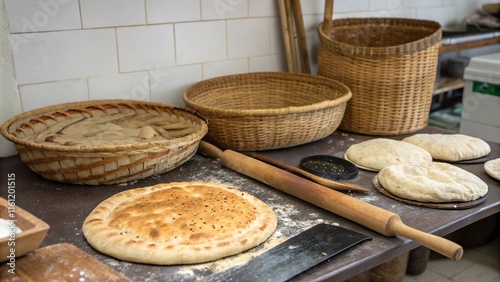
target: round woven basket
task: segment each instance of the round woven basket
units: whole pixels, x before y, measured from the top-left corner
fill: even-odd
[[[212,139],[219,145],[225,148],[236,150],[266,150],[290,147],[310,142],[324,138],[336,130],[342,119],[347,101],[351,98],[351,93],[348,87],[341,83],[324,77],[302,74],[270,72],[261,72],[224,76],[205,80],[188,87],[183,94],[183,98],[187,106],[207,118],[210,125],[208,135]]]
[[[22,113],[7,120],[0,128],[0,133],[7,139],[13,142],[22,160],[35,172],[48,179],[61,182],[92,185],[113,184],[136,180],[168,171],[180,165],[190,159],[196,152],[199,142],[208,131],[206,120],[188,109],[160,103],[124,100],[94,100],[90,101],[69,103],[51,106]],[[38,143],[26,140],[27,137],[36,135],[56,124],[70,119],[112,115],[114,113],[129,113],[137,114],[146,113],[161,116],[173,116],[191,123],[197,128],[196,132],[177,138],[158,141],[110,146],[69,146],[54,144]]]
[[[330,28],[326,33],[323,24],[318,25],[320,44],[318,67],[318,74],[343,82],[351,89],[353,96],[347,107],[344,118],[339,128],[344,130],[373,135],[394,135],[413,132],[421,129],[427,125],[437,69],[439,42],[441,38],[441,27],[439,23],[425,20],[394,18],[353,18],[333,20],[329,24]]]

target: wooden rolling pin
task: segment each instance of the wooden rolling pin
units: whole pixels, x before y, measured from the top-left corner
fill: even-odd
[[[444,238],[415,229],[404,224],[399,215],[336,191],[325,187],[260,161],[231,150],[222,151],[218,148],[208,143],[201,141],[199,150],[207,155],[220,158],[221,165],[225,166],[282,191],[364,226],[385,236],[403,236],[416,242],[451,259],[458,260],[463,256],[463,250],[461,246]]]

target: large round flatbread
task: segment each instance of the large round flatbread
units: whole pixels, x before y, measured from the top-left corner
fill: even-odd
[[[490,146],[484,141],[478,138],[460,134],[417,134],[403,139],[403,141],[416,145],[428,151],[434,159],[445,161],[458,161],[469,160],[479,158],[487,155],[491,150]]]
[[[487,174],[494,178],[498,180],[500,180],[500,158],[495,158],[497,159],[490,160],[486,162],[485,161],[484,168]]]
[[[82,230],[86,239],[94,248],[103,253],[127,261],[164,265],[201,263],[214,260],[241,252],[256,246],[265,241],[276,229],[277,219],[273,211],[264,203],[250,194],[215,183],[203,182],[182,182],[178,183],[160,184],[153,186],[129,190],[117,194],[100,203],[89,215],[84,222]]]
[[[375,138],[352,145],[346,150],[345,157],[352,162],[362,168],[372,169],[377,171],[389,165],[402,163],[417,164],[432,162],[432,157],[429,152],[419,147],[409,143],[385,138]]]
[[[488,192],[488,185],[478,177],[471,173],[456,166],[447,163],[433,162],[424,164],[418,165],[401,164],[388,166],[380,171],[377,175],[378,180],[384,189],[401,198],[423,202],[443,203],[448,202],[465,202],[475,200],[483,196]]]

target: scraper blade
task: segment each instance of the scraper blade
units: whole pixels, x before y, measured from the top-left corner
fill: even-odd
[[[371,237],[357,232],[333,225],[325,224],[319,224],[291,238],[275,247],[252,259],[246,264],[241,266],[232,268],[206,277],[204,281],[235,281],[242,282],[247,281],[251,282],[258,281],[285,281],[353,246],[366,240],[371,240]]]

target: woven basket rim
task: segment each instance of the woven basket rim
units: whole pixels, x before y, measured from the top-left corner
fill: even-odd
[[[249,73],[245,73],[221,76],[201,81],[190,86],[183,92],[183,97],[184,101],[195,109],[203,111],[204,115],[209,112],[226,117],[231,116],[237,117],[248,116],[258,116],[262,117],[266,116],[287,115],[303,113],[307,113],[313,111],[322,110],[336,106],[346,102],[352,97],[352,92],[345,84],[339,81],[322,76],[297,73],[275,72],[251,72]],[[308,79],[314,79],[327,85],[334,85],[342,90],[343,94],[335,99],[333,100],[326,100],[302,106],[292,106],[284,108],[266,109],[225,109],[203,105],[193,102],[188,96],[190,91],[200,84],[220,80],[224,80],[229,78],[236,79],[247,76],[262,76],[271,75],[294,78],[294,81],[298,81]]]
[[[391,24],[395,24],[402,27],[406,26],[408,27],[415,26],[425,27],[436,30],[429,35],[414,41],[402,44],[380,47],[372,47],[352,45],[333,39],[325,34],[322,27],[323,23],[318,24],[317,29],[320,39],[334,43],[339,48],[353,54],[375,56],[398,55],[416,52],[422,50],[438,43],[442,37],[442,27],[438,22],[429,20],[409,18],[385,18],[368,17],[364,18],[346,18],[336,19],[332,20],[334,27],[336,23],[355,23],[360,24],[377,22]]]
[[[149,149],[159,149],[172,147],[176,147],[182,144],[194,142],[192,140],[200,140],[208,131],[208,122],[206,118],[200,115],[193,110],[165,103],[144,101],[140,100],[110,99],[103,99],[101,100],[92,100],[72,102],[53,105],[24,112],[14,116],[5,121],[0,127],[0,133],[8,140],[16,144],[31,148],[52,151],[82,153],[113,152],[126,152]],[[63,110],[109,105],[118,105],[120,104],[125,105],[149,106],[159,108],[168,108],[193,115],[200,120],[202,125],[198,131],[176,139],[149,142],[133,144],[96,146],[71,146],[42,144],[24,140],[13,135],[9,130],[12,124],[20,120],[38,117],[42,115]]]

